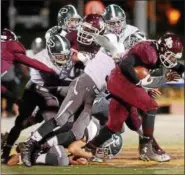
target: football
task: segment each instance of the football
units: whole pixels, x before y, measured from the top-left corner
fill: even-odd
[[[142,79],[146,77],[149,73],[148,69],[144,67],[140,66],[138,66],[134,68],[137,75],[140,79]]]

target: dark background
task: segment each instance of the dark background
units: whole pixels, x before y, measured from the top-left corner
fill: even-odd
[[[67,4],[73,4],[77,9],[77,3],[78,4],[77,0],[31,0],[33,1],[25,0],[14,0],[14,4],[19,14],[24,15],[32,15],[39,14],[40,9],[45,6],[49,9],[49,25],[47,28],[43,28],[40,26],[35,26],[30,29],[25,29],[24,25],[18,24],[16,25],[14,30],[16,34],[21,36],[21,40],[27,49],[31,45],[31,41],[38,36],[44,37],[46,31],[51,27],[57,24],[57,13],[61,7]],[[180,35],[184,41],[184,27],[185,23],[184,18],[184,8],[185,4],[184,0],[156,0],[156,12],[157,16],[156,31],[155,35],[148,34],[150,38],[156,38],[163,33],[167,31],[171,31],[176,33]],[[125,11],[127,16],[127,21],[129,24],[133,24],[134,15],[133,14],[134,4],[135,0],[102,0],[101,2],[106,6],[113,3],[120,5]],[[180,18],[176,25],[170,25],[168,20],[165,14],[168,6],[175,8],[179,10],[181,14]],[[2,11],[1,18],[1,29],[5,27],[9,28],[8,8],[11,0],[2,0],[1,13]],[[83,0],[85,5],[89,0]],[[81,15],[85,11],[81,9]],[[150,18],[148,16],[148,23],[150,22]]]

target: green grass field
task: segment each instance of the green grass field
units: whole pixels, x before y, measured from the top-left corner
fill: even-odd
[[[2,167],[2,172],[6,172],[6,174],[53,174],[100,174],[184,174],[184,168],[174,167],[168,168],[148,167],[144,168],[136,167],[114,167],[98,165],[75,166],[63,167],[40,166],[34,166],[33,168],[29,168],[22,166],[8,167],[4,165]]]

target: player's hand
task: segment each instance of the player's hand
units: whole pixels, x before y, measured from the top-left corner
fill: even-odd
[[[151,97],[154,99],[159,98],[161,96],[161,92],[157,89],[150,89],[148,92],[148,93],[150,96]]]
[[[165,73],[165,77],[167,82],[173,81],[177,81],[182,77],[176,72],[171,70]]]
[[[143,86],[142,87],[148,91],[148,89],[152,89],[151,88],[147,88],[147,84],[148,85],[152,83],[152,80],[150,74],[148,74],[145,78],[141,79],[139,83],[135,85]]]

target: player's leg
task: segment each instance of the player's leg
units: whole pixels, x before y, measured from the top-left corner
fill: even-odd
[[[133,106],[143,111],[145,115],[143,122],[145,122],[147,127],[145,128],[143,128],[143,135],[147,138],[151,139],[153,137],[154,125],[155,117],[158,107],[157,103],[152,99],[144,89],[144,88],[137,86],[136,85],[132,83],[123,76],[119,69],[115,69],[112,73],[108,80],[108,89],[110,93],[116,97],[132,106]]]
[[[110,99],[108,100],[106,99],[106,95],[105,93],[101,93],[95,98],[92,108],[92,116],[93,116],[99,120],[101,125],[105,125],[105,123],[106,123],[108,119],[108,115],[109,107]]]
[[[120,132],[122,129],[123,122],[127,119],[129,113],[129,109],[115,99],[113,97],[110,102],[109,109],[109,116],[107,124],[101,129],[100,130],[99,134],[91,141],[86,145],[87,150],[89,149],[91,150],[97,147],[98,147],[111,137],[113,133]]]
[[[39,156],[35,159],[34,164],[43,164],[57,166],[68,166],[69,164],[69,159],[67,155],[63,146],[59,145],[51,147],[47,153],[38,155]]]
[[[34,132],[32,136],[26,143],[25,149],[23,155],[26,155],[23,157],[23,161],[27,166],[31,166],[30,157],[33,149],[38,143],[40,141],[46,136],[55,128],[57,124],[61,127],[65,125],[69,119],[69,118],[74,116],[74,114],[79,108],[82,104],[84,99],[84,95],[89,93],[89,89],[90,91],[94,85],[94,82],[85,74],[83,74],[83,75],[74,80],[70,85],[70,87],[68,91],[68,93],[61,106],[56,116],[54,116],[55,120],[52,119],[45,122],[42,126],[38,128],[36,132]]]
[[[24,128],[24,124],[23,124],[26,119],[30,116],[34,109],[36,105],[35,102],[35,98],[37,98],[37,95],[32,91],[28,89],[25,89],[19,108],[19,114],[16,119],[15,121],[15,125],[13,127],[10,131],[9,135],[8,135],[6,144],[3,150],[3,153],[2,158],[8,158],[8,156],[10,152],[11,148],[15,142],[18,138],[21,132]]]

